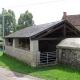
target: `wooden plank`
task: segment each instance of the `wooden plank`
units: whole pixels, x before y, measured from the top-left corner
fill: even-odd
[[[66,27],[78,36],[80,36],[76,31],[67,26]]]
[[[34,40],[60,40],[65,38],[37,38],[35,39],[31,39]]]
[[[60,25],[62,26],[57,27],[54,29],[52,29],[48,31],[42,35],[38,37],[37,38],[40,38],[45,36],[59,29],[65,25]],[[36,38],[35,38],[35,39],[36,39]]]
[[[63,35],[65,39],[66,37],[66,25],[64,24],[63,31]]]

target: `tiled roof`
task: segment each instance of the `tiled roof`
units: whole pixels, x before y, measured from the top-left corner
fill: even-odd
[[[80,14],[78,15],[66,15],[66,19],[73,25],[76,26],[80,26]]]
[[[54,24],[55,25],[65,20],[61,20],[59,21],[53,22],[39,25],[37,25],[25,28],[11,34],[7,36],[5,36],[6,38],[9,37],[30,37],[35,35],[39,33],[52,27],[53,26],[54,28]]]
[[[67,20],[64,19],[59,21],[43,24],[39,25],[37,25],[29,27],[23,29],[13,33],[7,36],[4,37],[7,38],[18,38],[21,37],[19,38],[27,37],[34,38],[34,37],[43,33],[46,31],[48,31],[50,29],[57,27],[62,24],[67,23],[78,31],[74,26],[67,21]],[[80,33],[80,32],[79,31],[79,33]]]

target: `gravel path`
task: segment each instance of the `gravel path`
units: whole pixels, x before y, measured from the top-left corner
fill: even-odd
[[[5,69],[6,68],[2,68],[0,65],[0,80],[45,80],[43,79],[42,79],[34,77],[27,75],[19,73]]]

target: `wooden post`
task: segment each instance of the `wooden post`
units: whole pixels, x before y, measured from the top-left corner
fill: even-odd
[[[66,26],[64,24],[63,31],[63,37],[66,38]]]

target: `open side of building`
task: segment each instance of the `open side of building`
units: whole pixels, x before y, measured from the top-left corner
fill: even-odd
[[[53,65],[56,61],[57,63],[57,61],[59,57],[57,56],[56,49],[56,45],[61,42],[61,40],[65,39],[66,38],[75,38],[80,37],[80,33],[72,24],[67,21],[67,20],[64,19],[59,21],[44,24],[28,27],[14,33],[7,36],[5,36],[5,50],[6,54],[7,54],[16,58],[25,62],[34,67],[38,65]]]

